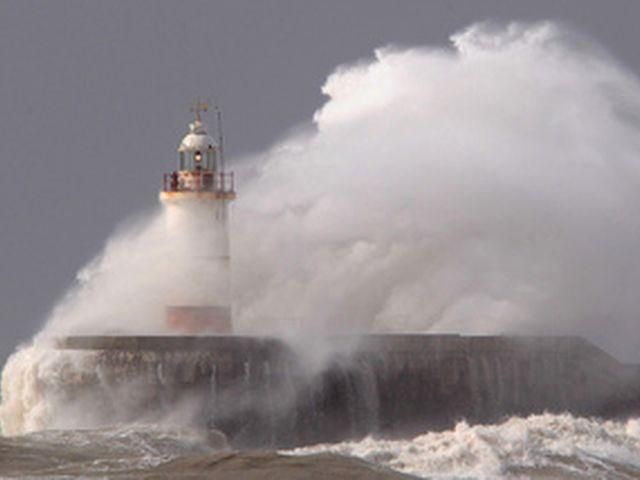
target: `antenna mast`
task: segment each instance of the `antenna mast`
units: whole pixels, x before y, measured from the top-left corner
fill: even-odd
[[[216,103],[215,109],[217,121],[217,127],[219,143],[220,160],[220,164],[221,172],[224,172],[225,168],[224,151],[223,133],[222,122],[222,114],[221,110]]]

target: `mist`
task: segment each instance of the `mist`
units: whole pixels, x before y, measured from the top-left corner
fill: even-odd
[[[236,326],[243,331],[272,330],[273,320],[285,329],[373,332],[441,332],[475,334],[572,334],[586,336],[616,355],[637,360],[639,301],[636,291],[640,278],[639,192],[640,94],[639,80],[598,45],[563,26],[551,23],[510,25],[475,24],[452,36],[450,47],[379,48],[372,58],[336,68],[322,88],[328,100],[315,114],[308,130],[283,139],[267,153],[244,161],[256,174],[244,177],[233,212],[232,243]]]

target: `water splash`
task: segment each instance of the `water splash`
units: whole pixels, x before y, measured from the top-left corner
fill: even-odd
[[[452,47],[380,48],[373,58],[337,68],[322,87],[329,100],[315,113],[313,131],[287,138],[251,164],[258,173],[246,180],[235,208],[232,235],[236,324],[246,330],[272,330],[269,318],[292,318],[282,329],[430,332],[576,334],[589,337],[615,354],[637,358],[638,333],[635,327],[640,308],[635,286],[640,282],[640,221],[634,211],[640,202],[640,85],[636,77],[590,40],[552,23],[511,25],[476,24],[452,36]]]

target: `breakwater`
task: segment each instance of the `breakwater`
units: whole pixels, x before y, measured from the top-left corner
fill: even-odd
[[[169,414],[187,401],[195,411],[195,419],[206,427],[223,431],[233,445],[240,447],[287,447],[342,440],[376,434],[392,437],[410,436],[429,429],[445,429],[463,418],[472,423],[491,422],[509,415],[524,415],[546,411],[612,417],[640,413],[640,369],[633,365],[625,365],[580,337],[543,337],[428,335],[406,335],[337,336],[329,341],[334,350],[322,367],[310,370],[299,353],[281,341],[272,338],[244,336],[166,337],[75,336],[58,339],[57,349],[84,352],[91,366],[75,372],[70,368],[59,377],[69,398],[91,394],[94,406],[106,418],[128,421],[153,414]]]

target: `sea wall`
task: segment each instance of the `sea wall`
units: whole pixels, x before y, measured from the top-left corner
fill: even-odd
[[[96,407],[105,417],[124,421],[159,413],[168,414],[188,400],[197,411],[195,418],[204,426],[224,431],[233,445],[244,447],[287,447],[356,438],[371,434],[402,438],[431,429],[445,429],[463,418],[470,422],[491,422],[512,414],[523,415],[545,411],[612,417],[640,413],[640,368],[624,364],[579,337],[531,337],[435,335],[368,335],[360,337],[347,336],[330,339],[336,351],[322,369],[310,370],[294,350],[277,339],[242,336],[186,337],[68,337],[58,340],[58,349],[84,351],[92,358],[93,368],[61,375],[69,397],[92,392]]]

